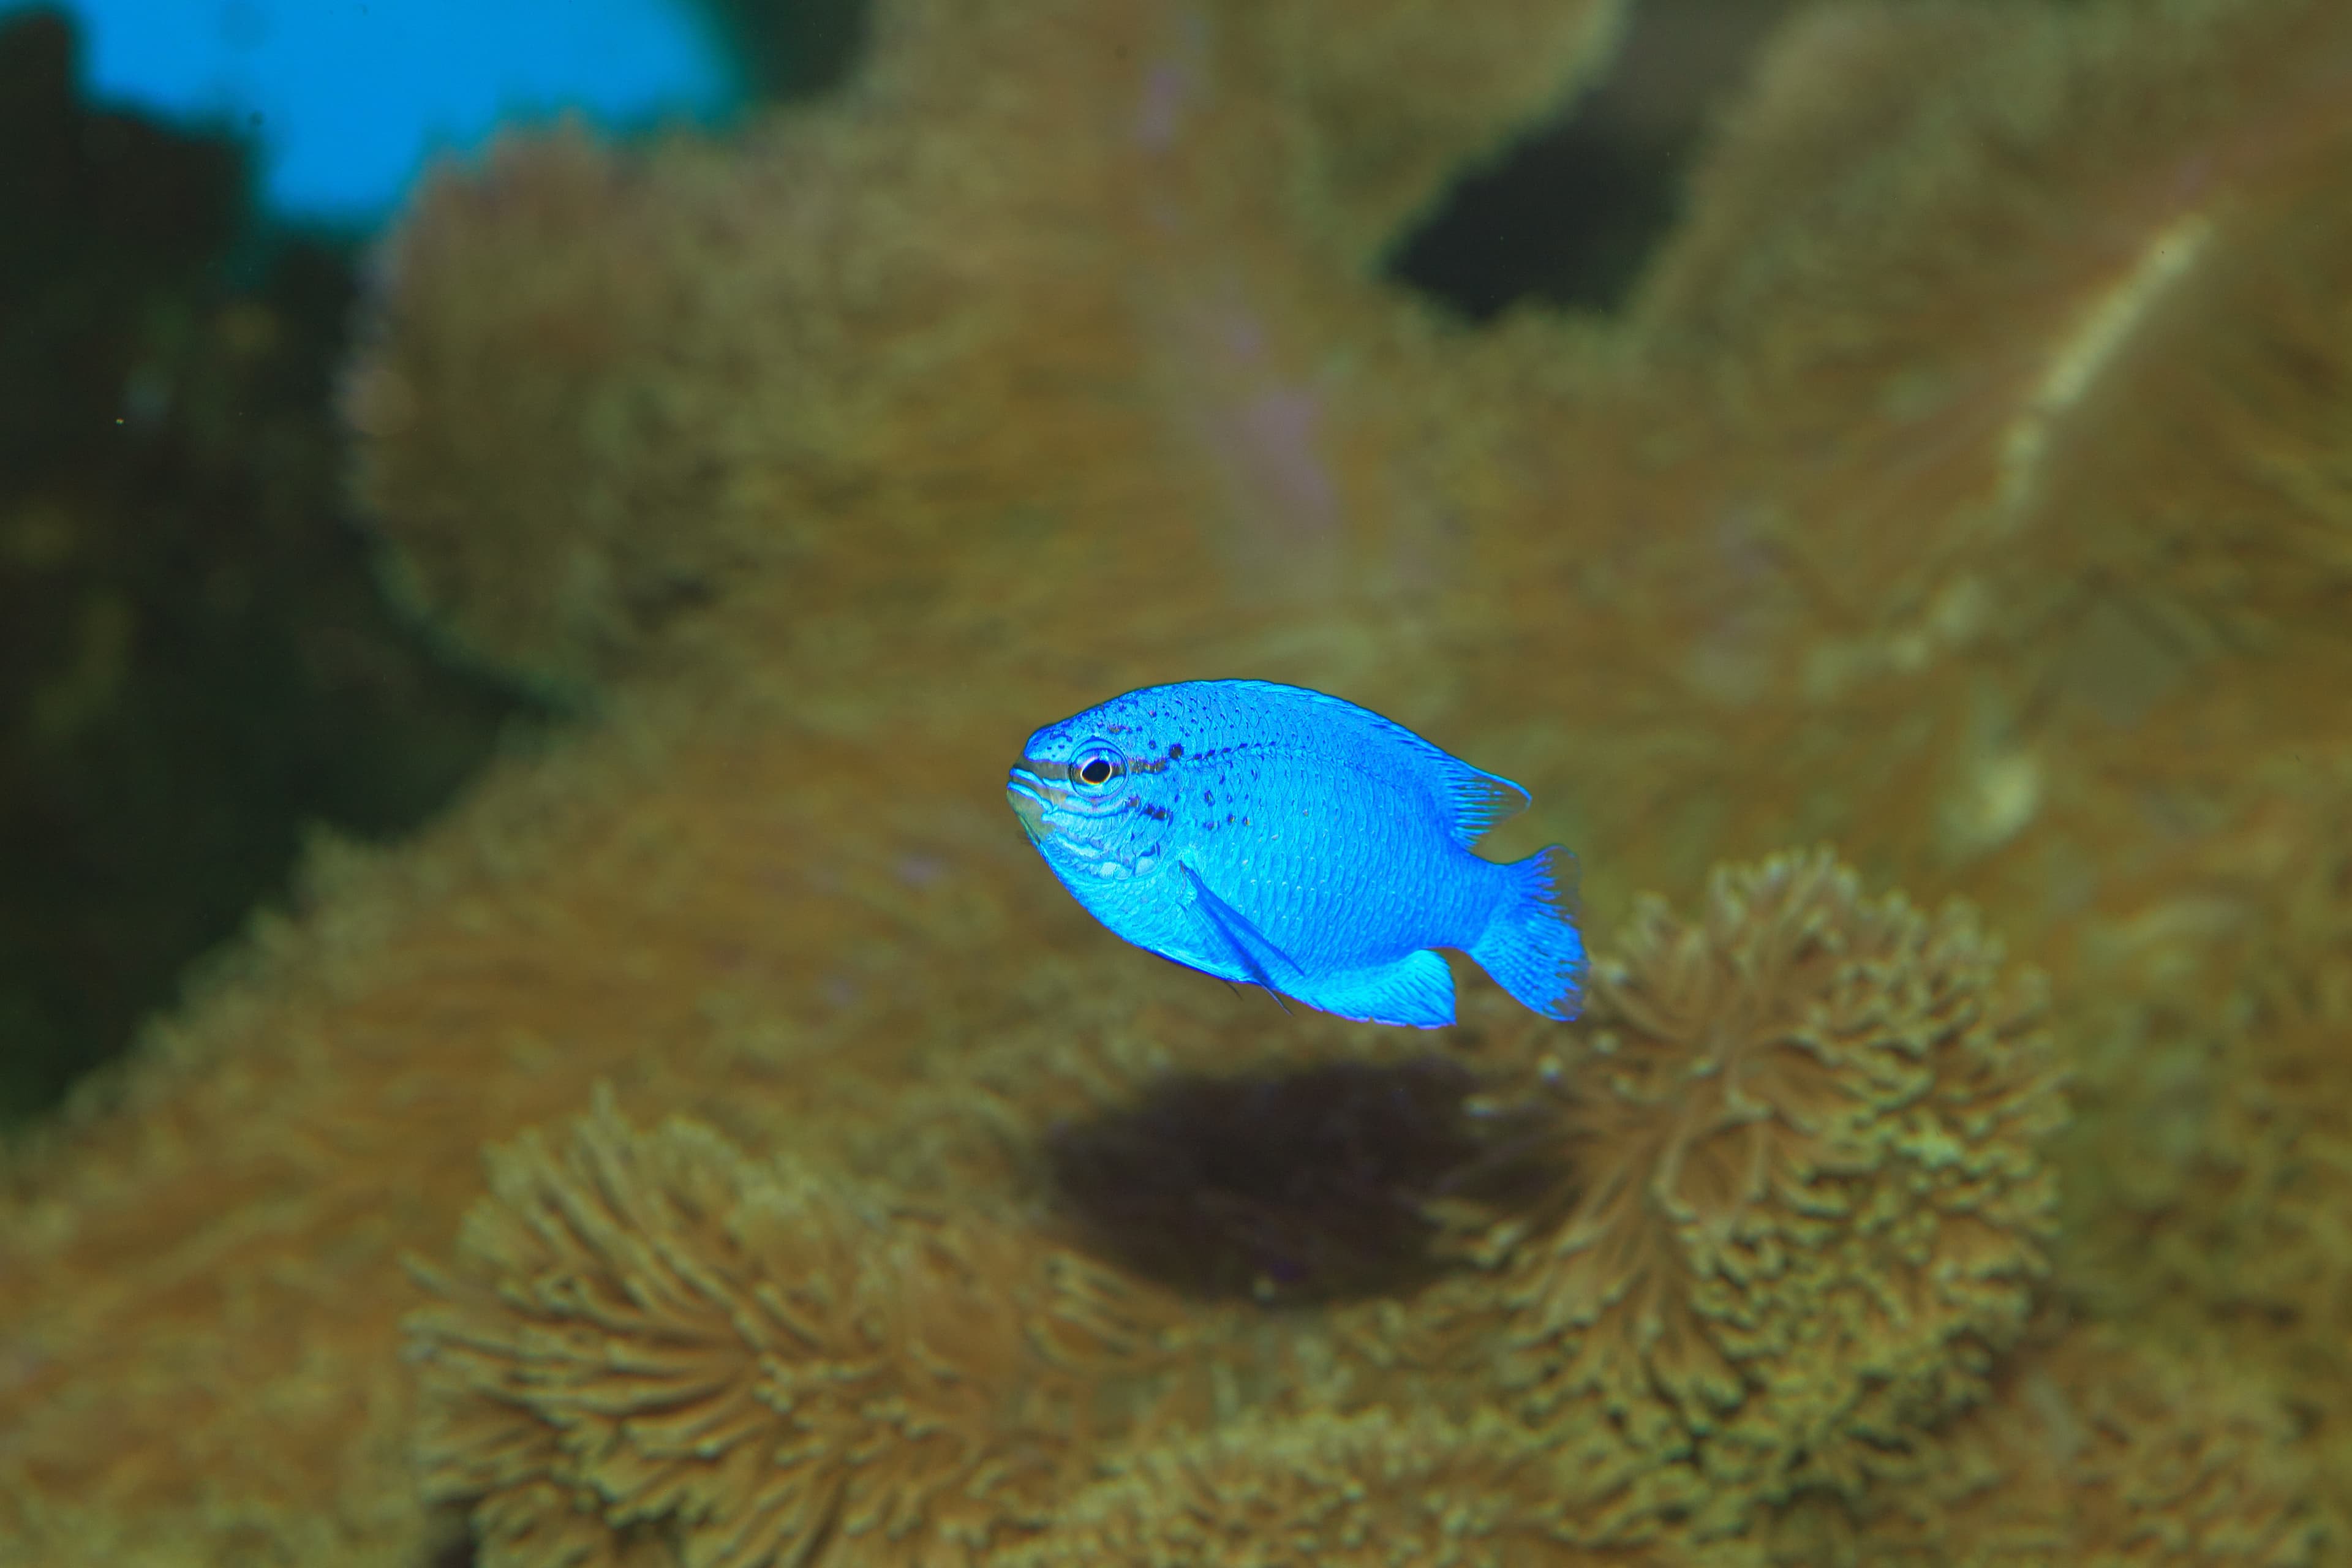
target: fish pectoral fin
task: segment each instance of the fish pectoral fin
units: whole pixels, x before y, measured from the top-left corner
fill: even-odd
[[[1192,911],[1214,945],[1229,952],[1255,983],[1275,992],[1288,991],[1295,994],[1304,974],[1302,967],[1244,917],[1211,890],[1191,866],[1178,863],[1193,893]]]
[[[1428,1028],[1445,1026],[1455,1023],[1454,986],[1450,968],[1442,956],[1433,950],[1422,950],[1378,968],[1318,977],[1310,992],[1300,998],[1312,1005],[1344,1018],[1383,1025]]]

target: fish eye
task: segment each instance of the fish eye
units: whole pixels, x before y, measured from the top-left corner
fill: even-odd
[[[1097,746],[1082,751],[1070,765],[1070,775],[1074,780],[1090,787],[1099,787],[1107,784],[1121,771],[1116,754],[1105,748]]]

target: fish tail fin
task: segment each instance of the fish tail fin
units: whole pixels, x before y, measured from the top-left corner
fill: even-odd
[[[1486,973],[1521,1004],[1545,1016],[1562,1021],[1575,1017],[1580,1009],[1586,961],[1582,941],[1576,922],[1578,865],[1572,853],[1555,844],[1503,868],[1510,879],[1505,900],[1468,953]]]

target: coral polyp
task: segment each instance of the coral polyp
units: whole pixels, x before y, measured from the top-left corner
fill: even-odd
[[[1532,1419],[1587,1399],[1664,1426],[1645,1439],[1696,1458],[1729,1499],[1748,1489],[1773,1497],[1807,1484],[1859,1486],[1876,1449],[1980,1396],[1986,1372],[2025,1320],[2054,1222],[2055,1184],[2040,1146],[2065,1119],[2039,975],[2012,969],[1967,910],[1924,915],[1897,897],[1865,898],[1853,873],[1818,851],[1715,872],[1701,913],[1686,922],[1646,900],[1594,984],[1593,1035],[1538,1091],[1554,1101],[1571,1183],[1556,1219],[1511,1244],[1494,1279],[1508,1317],[1496,1354]]]

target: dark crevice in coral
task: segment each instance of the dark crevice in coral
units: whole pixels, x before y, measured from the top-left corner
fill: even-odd
[[[1420,290],[1475,322],[1486,321],[1520,300],[1597,311],[1613,310],[1627,298],[1680,216],[1685,178],[1712,121],[1746,78],[1756,49],[1786,8],[1785,0],[1647,0],[1635,7],[1612,68],[1559,118],[1524,135],[1490,163],[1467,171],[1392,251],[1385,270],[1393,280]]]
[[[1475,1100],[1481,1080],[1455,1061],[1435,1057],[1396,1065],[1341,1063],[1265,1078],[1181,1077],[1162,1082],[1132,1107],[1056,1131],[1045,1149],[1055,1203],[1087,1251],[1192,1296],[1305,1303],[1409,1293],[1449,1267],[1432,1205],[1446,1200],[1504,1213],[1559,1191],[1565,1174],[1550,1164],[1558,1140],[1528,1137],[1518,1119],[1482,1114]]]
[[[744,84],[754,95],[774,100],[797,99],[826,91],[847,79],[862,58],[869,30],[868,0],[695,0],[734,60]]]
[[[1443,204],[1404,243],[1391,264],[1391,274],[1475,321],[1485,321],[1523,300],[1560,307],[1608,311],[1621,303],[1677,215],[1679,159],[1675,149],[1632,142],[1579,118],[1540,132],[1517,143],[1500,162],[1458,181]]]
[[[252,206],[246,146],[89,104],[77,93],[76,36],[64,15],[37,11],[0,23],[0,1131],[47,1107],[86,1070],[124,1049],[147,1012],[170,1003],[188,962],[236,932],[259,901],[283,900],[307,823],[373,838],[400,834],[436,809],[488,754],[503,725],[527,710],[509,692],[437,664],[386,608],[342,495],[342,442],[330,395],[355,296],[357,249],[345,239],[272,230]]]

